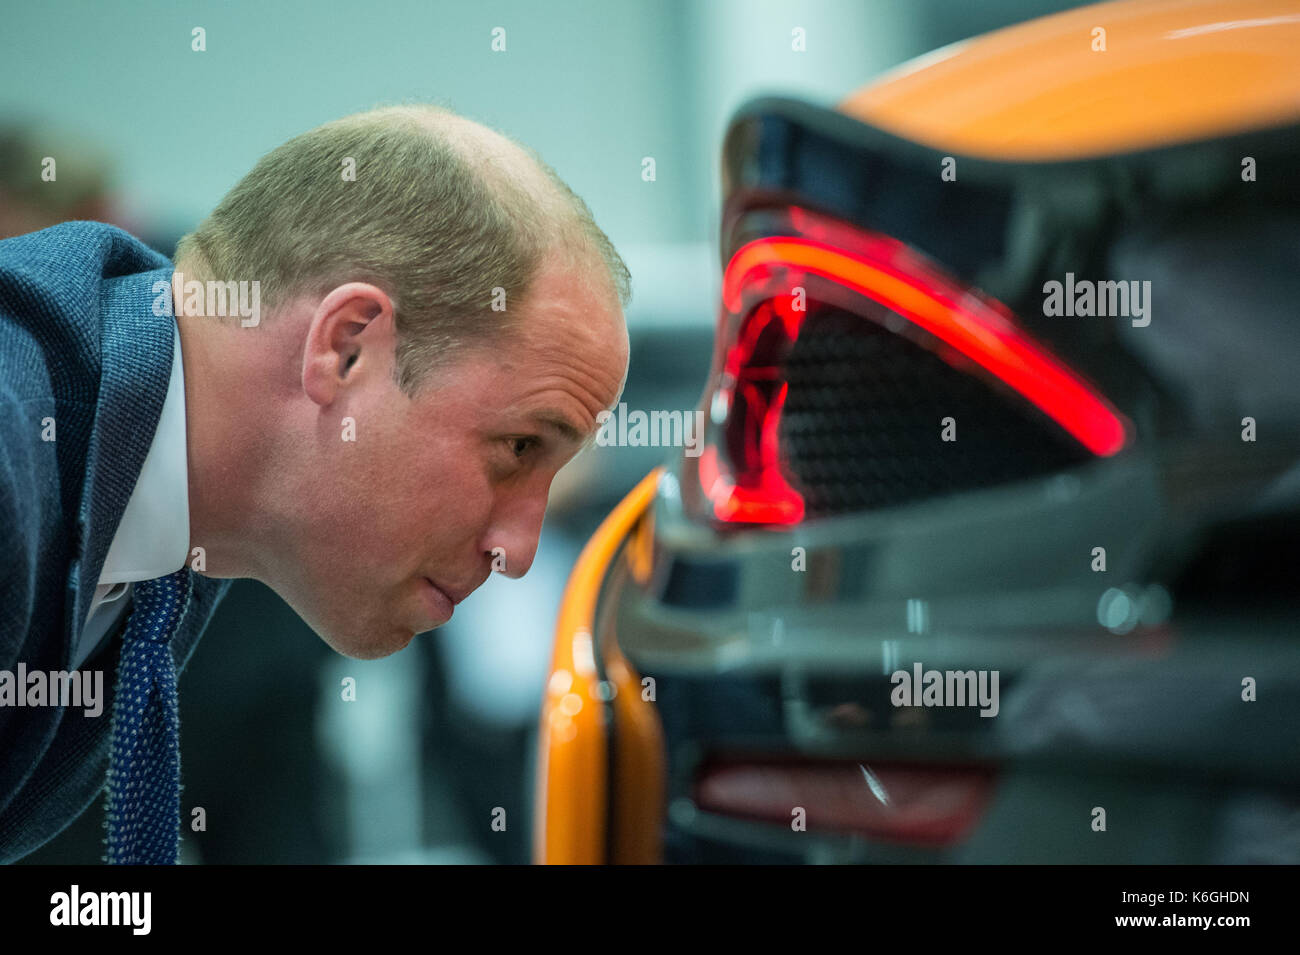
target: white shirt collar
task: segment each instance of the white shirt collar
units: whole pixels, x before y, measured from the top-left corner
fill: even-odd
[[[100,586],[154,579],[184,567],[189,554],[188,467],[184,380],[179,327],[174,329],[173,367],[167,393],[153,441],[108,552],[99,580]]]

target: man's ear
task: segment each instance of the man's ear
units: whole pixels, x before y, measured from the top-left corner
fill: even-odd
[[[337,287],[327,294],[310,314],[303,351],[302,386],[305,393],[322,408],[336,400],[340,390],[373,373],[390,375],[395,352],[395,318],[391,299],[382,289],[367,283],[348,283]]]

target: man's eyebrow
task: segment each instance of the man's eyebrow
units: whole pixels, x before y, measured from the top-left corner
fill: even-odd
[[[540,411],[532,415],[533,420],[546,425],[559,433],[568,442],[579,445],[583,444],[590,438],[582,429],[576,426],[566,417],[558,412],[546,411]]]

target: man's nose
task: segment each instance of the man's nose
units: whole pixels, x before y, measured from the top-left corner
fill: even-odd
[[[520,578],[527,573],[535,557],[545,513],[548,487],[540,491],[503,502],[494,515],[493,523],[486,536],[484,550],[493,571],[512,578]]]

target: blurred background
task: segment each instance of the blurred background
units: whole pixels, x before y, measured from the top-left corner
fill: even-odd
[[[30,232],[72,218],[119,224],[166,255],[267,150],[327,120],[379,105],[411,101],[438,102],[535,148],[587,202],[633,273],[631,370],[623,398],[631,408],[693,409],[709,366],[720,267],[716,243],[720,145],[728,115],[750,97],[777,92],[829,105],[894,65],[954,41],[1080,3],[1036,0],[621,0],[616,4],[594,0],[389,0],[364,6],[332,0],[51,0],[7,7],[0,39],[0,237]],[[237,581],[180,679],[185,808],[205,808],[207,831],[184,834],[183,860],[190,863],[527,862],[530,856],[533,737],[550,652],[552,626],[569,566],[606,511],[662,458],[662,449],[592,447],[557,478],[536,561],[522,581],[496,576],[459,607],[452,622],[383,661],[353,661],[331,652],[272,591],[252,581]],[[102,855],[103,806],[99,803],[25,863],[97,863]],[[57,182],[40,180],[45,156],[58,157]],[[492,52],[492,30],[505,28],[506,51]],[[791,50],[793,29],[805,30],[806,52]],[[655,180],[642,180],[643,158],[655,159]],[[191,50],[195,27],[205,30],[205,51]],[[355,679],[355,700],[343,699],[347,677]]]

